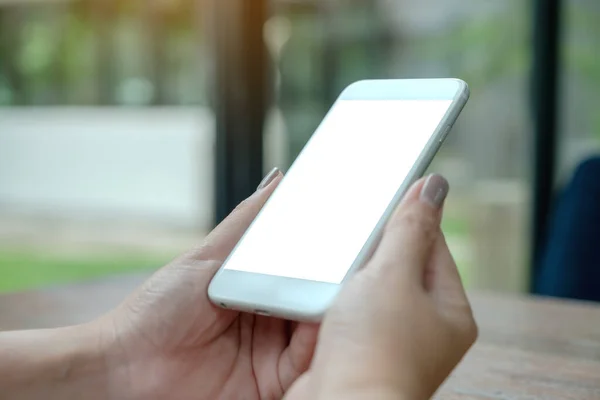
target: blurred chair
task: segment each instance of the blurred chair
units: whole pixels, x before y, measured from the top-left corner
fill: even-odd
[[[578,166],[572,179],[559,195],[549,226],[548,234],[534,281],[534,292],[538,294],[559,297],[595,301],[600,301],[600,156],[587,159]]]

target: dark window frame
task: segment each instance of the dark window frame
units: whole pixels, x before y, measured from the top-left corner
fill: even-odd
[[[544,242],[546,238],[554,197],[557,157],[558,119],[559,108],[560,40],[562,21],[561,16],[562,0],[533,0],[533,57],[531,78],[532,118],[534,130],[533,143],[532,209],[531,242],[531,283],[530,290],[532,290],[538,270],[538,266],[544,250]]]

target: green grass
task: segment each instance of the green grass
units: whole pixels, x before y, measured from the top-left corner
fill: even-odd
[[[38,250],[16,249],[0,249],[0,292],[17,291],[45,286],[93,279],[113,274],[155,269],[163,265],[170,260],[170,256],[163,256],[132,253],[128,254],[104,255],[83,254],[73,255],[42,253]]]
[[[42,252],[38,249],[26,249],[0,248],[0,292],[17,291],[58,284],[89,280],[115,274],[155,269],[167,263],[175,255],[165,255],[149,254],[140,252],[101,254],[65,254],[46,252]],[[443,221],[442,228],[447,236],[460,237],[467,237],[469,232],[466,220],[446,216]],[[466,284],[469,280],[468,267],[463,260],[457,260],[458,266]]]

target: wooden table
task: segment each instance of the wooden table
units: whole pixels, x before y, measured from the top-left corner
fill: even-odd
[[[471,298],[480,329],[480,339],[440,392],[438,399],[495,399],[499,400],[518,399],[528,400],[547,399],[600,399],[600,306],[585,303],[560,301],[522,296],[510,296],[479,293],[470,293]],[[22,293],[0,295],[0,329],[15,329],[51,327],[88,321],[115,306],[144,279],[147,275],[130,275],[94,282]]]

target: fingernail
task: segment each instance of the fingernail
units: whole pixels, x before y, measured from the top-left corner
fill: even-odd
[[[275,167],[266,175],[260,183],[257,188],[257,190],[260,190],[266,188],[279,174],[279,169]]]
[[[431,174],[426,180],[420,194],[420,200],[436,208],[440,208],[442,205],[449,191],[449,186],[448,182],[445,178],[440,175],[436,174]]]

